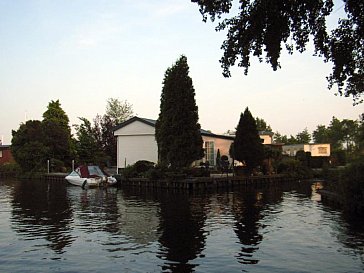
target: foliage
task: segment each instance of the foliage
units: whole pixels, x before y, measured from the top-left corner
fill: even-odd
[[[126,101],[120,101],[117,99],[113,98],[109,98],[107,101],[106,112],[106,117],[107,115],[114,125],[116,125],[125,121],[130,118],[133,114],[133,109],[132,105],[125,100]]]
[[[216,161],[216,165],[217,169],[220,169],[221,167],[221,158],[220,149],[217,150]]]
[[[91,123],[85,118],[78,118],[82,121],[81,125],[75,126],[76,130],[76,135],[78,140],[76,143],[76,149],[78,161],[85,164],[90,163],[99,164],[105,160],[105,156],[99,146],[96,139],[92,129]]]
[[[114,121],[112,120],[110,116],[106,115],[102,116],[98,115],[94,118],[93,123],[92,132],[97,142],[99,149],[101,149],[105,155],[109,156],[111,161],[111,165],[116,165],[117,159],[117,140],[113,133],[113,129],[116,125]]]
[[[349,206],[358,211],[364,213],[364,159],[360,160],[351,164],[345,169],[341,178],[341,183],[344,190],[343,192]]]
[[[304,130],[296,135],[296,141],[299,143],[310,143],[311,139],[310,133],[309,133],[307,128],[304,129]]]
[[[161,179],[165,178],[165,169],[160,167],[161,166],[154,166],[156,165],[152,162],[141,160],[132,165],[128,165],[127,167],[122,170],[122,174],[125,178],[129,179],[130,178],[147,178],[152,180]]]
[[[13,130],[12,133],[12,140],[11,151],[14,158],[24,172],[32,171],[36,168],[46,167],[46,161],[48,157],[49,149],[48,147],[44,145],[43,140],[44,138],[42,128],[42,122],[35,120],[28,120],[25,124],[21,124],[17,131]]]
[[[274,133],[273,138],[274,143],[282,143],[286,144],[288,143],[288,139],[286,135],[284,135],[280,134],[278,131]]]
[[[116,165],[117,159],[117,141],[114,135],[114,127],[130,118],[133,114],[133,110],[132,105],[126,101],[121,101],[112,97],[107,100],[106,110],[106,114],[102,116],[97,114],[93,121],[93,125],[91,129],[94,136],[97,142],[99,149],[103,151],[103,153],[109,157],[107,165]]]
[[[256,126],[255,121],[247,107],[240,117],[239,123],[237,127],[236,135],[234,143],[234,159],[245,163],[249,174],[252,173],[253,169],[259,165],[262,161],[264,156],[263,145],[258,133]]]
[[[276,162],[280,160],[282,156],[282,152],[281,152],[280,148],[268,145],[265,145],[263,146],[264,150],[264,159],[263,166],[262,170],[264,174],[270,174],[274,171],[274,167],[276,163]]]
[[[332,191],[333,191],[343,198],[344,204],[344,208],[351,211],[355,211],[360,213],[364,213],[364,158],[360,158],[345,168],[340,170],[340,169],[328,173],[328,178],[331,181],[327,184],[327,188]]]
[[[154,168],[155,164],[155,163],[145,160],[138,160],[134,165],[134,167],[137,173],[144,173],[148,171],[150,169]]]
[[[55,101],[51,101],[48,105],[47,110],[43,113],[42,130],[44,138],[42,142],[49,148],[49,158],[70,162],[73,152],[71,148],[71,131],[69,125],[69,119],[67,115],[61,107],[59,100]]]
[[[345,151],[341,150],[334,150],[331,152],[331,156],[330,158],[332,167],[333,166],[345,166],[347,162],[347,157]]]
[[[319,125],[315,128],[317,129],[313,131],[312,136],[315,143],[331,143],[330,138],[328,130],[325,125]]]
[[[55,101],[52,100],[49,104],[48,103],[47,109],[43,114],[43,121],[48,122],[52,122],[58,124],[70,132],[69,121],[69,119],[67,115],[61,107],[59,100]]]
[[[364,65],[363,60],[364,56],[364,19],[363,15],[364,5],[363,1],[344,1],[347,18],[340,19],[336,28],[328,33],[325,19],[333,12],[333,0],[323,0],[315,1],[305,0],[297,1],[241,0],[237,3],[238,9],[232,8],[235,1],[231,0],[190,0],[198,4],[204,21],[210,16],[212,21],[225,15],[237,10],[238,14],[222,20],[215,29],[218,31],[227,30],[227,38],[222,45],[224,53],[220,61],[225,78],[231,76],[230,69],[239,60],[238,66],[243,68],[246,75],[250,64],[250,57],[255,56],[262,62],[264,53],[266,62],[271,64],[273,71],[280,67],[279,61],[283,43],[290,54],[295,51],[304,52],[311,36],[312,36],[316,55],[323,57],[325,62],[331,62],[334,68],[328,78],[330,89],[334,84],[338,84],[338,93],[347,97],[351,96],[356,104],[362,102],[361,96],[364,92]]]
[[[55,159],[51,159],[50,162],[50,171],[53,172],[66,172],[66,168],[64,162],[60,160]]]
[[[0,172],[7,173],[19,173],[21,171],[21,167],[15,162],[7,162],[5,163],[0,165]]]
[[[331,143],[331,148],[333,153],[345,150],[347,159],[355,158],[360,155],[363,151],[364,146],[363,144],[364,136],[363,129],[364,131],[363,118],[363,114],[358,120],[354,120],[346,119],[340,120],[333,116],[329,126],[319,125],[317,127],[313,132],[313,138],[316,143]]]
[[[160,164],[169,165],[173,168],[180,168],[190,166],[192,162],[203,157],[204,154],[202,146],[203,143],[200,131],[200,125],[198,122],[198,108],[195,101],[195,91],[192,83],[192,79],[189,76],[189,69],[186,56],[181,56],[174,65],[166,70],[162,90],[159,116],[156,125],[156,139],[158,146],[159,158]]]
[[[298,160],[291,158],[284,158],[278,163],[277,168],[277,173],[281,174],[285,174],[298,179],[308,178],[312,178],[313,175],[312,170],[303,164]]]
[[[257,117],[256,116],[255,120],[258,132],[259,131],[267,131],[271,132],[272,130],[270,126],[270,125],[267,124],[265,120]]]

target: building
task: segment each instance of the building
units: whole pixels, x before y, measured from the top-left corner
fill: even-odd
[[[0,143],[0,165],[2,165],[6,163],[14,162],[14,160],[11,153],[10,146],[11,145],[1,145]]]
[[[285,155],[291,156],[295,156],[298,151],[310,152],[312,157],[329,157],[331,152],[330,148],[330,144],[294,144],[290,145],[283,145],[282,148],[282,153]]]
[[[158,147],[155,138],[155,128],[156,120],[137,117],[133,117],[117,126],[114,129],[114,135],[117,139],[117,168],[123,168],[140,160],[145,160],[157,163],[158,161]],[[217,135],[205,130],[201,129],[201,134],[205,151],[205,157],[201,160],[204,162],[209,162],[209,166],[215,166],[217,152],[219,149],[221,157],[223,155],[228,156],[230,161],[229,152],[230,147],[234,140],[234,136],[230,135]],[[272,143],[272,133],[263,133],[259,134],[266,144]],[[200,161],[194,163],[198,165]]]

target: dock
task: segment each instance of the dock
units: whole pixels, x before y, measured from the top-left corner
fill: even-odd
[[[256,176],[244,177],[240,176],[198,177],[174,180],[170,179],[156,180],[152,180],[145,178],[134,178],[123,180],[121,184],[123,186],[128,186],[148,188],[159,188],[174,189],[195,190],[218,189],[231,189],[237,187],[246,187],[251,186],[258,187],[270,185],[282,184],[286,182],[295,181],[295,179],[282,175],[272,175],[270,176]]]
[[[275,185],[280,185],[286,182],[296,181],[296,179],[283,175],[247,176],[232,176],[220,175],[222,176],[200,177],[194,177],[182,179],[165,179],[153,180],[146,178],[136,178],[122,179],[121,183],[121,187],[128,186],[132,187],[151,188],[170,189],[193,190],[222,189],[231,189],[237,187],[248,187],[250,186],[257,187]],[[42,179],[47,181],[66,182],[65,177],[68,174],[62,173],[50,173],[42,175]]]
[[[47,181],[66,182],[65,177],[69,174],[67,173],[47,173],[43,175],[42,175],[41,179]]]

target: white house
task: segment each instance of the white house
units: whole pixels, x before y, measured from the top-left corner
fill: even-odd
[[[330,156],[330,144],[325,143],[327,144],[301,144],[283,145],[282,148],[282,153],[286,155],[293,156],[295,156],[298,151],[310,152],[313,157],[321,156],[328,157]]]
[[[137,117],[134,117],[117,126],[114,129],[114,134],[117,138],[117,167],[122,168],[135,163],[140,160],[145,160],[157,163],[158,159],[158,147],[155,138],[155,128],[156,120]],[[225,155],[229,157],[229,151],[231,143],[234,141],[235,136],[227,135],[217,135],[205,130],[201,129],[201,134],[205,151],[205,157],[201,160],[204,162],[209,162],[209,166],[215,166],[217,151],[220,150],[220,156]],[[272,144],[272,132],[260,132],[260,136],[263,140],[265,144]],[[195,162],[197,165],[200,161]]]

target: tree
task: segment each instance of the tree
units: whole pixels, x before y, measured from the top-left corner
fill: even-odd
[[[97,143],[100,150],[102,150],[104,154],[108,156],[108,160],[107,165],[115,165],[117,158],[117,144],[116,139],[113,133],[113,129],[116,124],[112,120],[110,116],[106,115],[103,116],[97,115],[94,120],[94,124],[92,128],[93,133]]]
[[[270,126],[271,125],[268,125],[264,119],[261,119],[257,117],[255,119],[257,127],[257,130],[260,131],[267,131],[271,132],[272,130]]]
[[[106,112],[106,116],[108,116],[112,121],[115,125],[116,125],[125,121],[130,118],[133,114],[133,106],[126,101],[120,101],[117,99],[113,98],[109,98],[107,101]]]
[[[156,139],[158,146],[159,160],[161,164],[169,165],[173,168],[187,167],[191,165],[193,161],[197,160],[202,158],[204,154],[202,146],[203,143],[200,130],[200,125],[198,122],[198,108],[195,101],[195,91],[193,85],[192,80],[189,76],[189,68],[186,57],[182,55],[173,66],[166,70],[163,82],[163,87],[161,95],[160,111],[158,119],[156,123]]]
[[[288,139],[286,135],[281,135],[278,131],[274,133],[273,138],[274,142],[277,143],[281,143],[286,144],[288,143]]]
[[[104,116],[98,115],[94,118],[93,123],[92,131],[97,141],[99,148],[109,157],[108,164],[115,165],[117,160],[117,144],[113,129],[117,125],[125,121],[130,118],[133,114],[133,110],[132,105],[126,101],[120,101],[114,98],[109,98],[107,101],[106,112]]]
[[[87,163],[91,163],[98,164],[104,162],[105,156],[99,146],[97,140],[95,136],[90,122],[85,118],[80,117],[79,119],[82,121],[81,125],[75,125],[76,131],[76,135],[78,140],[76,143],[76,150],[79,162],[87,164]]]
[[[330,143],[329,133],[329,129],[324,125],[319,125],[316,127],[316,131],[315,129],[312,134],[314,142],[317,143]]]
[[[291,134],[289,138],[287,138],[287,140],[286,144],[290,145],[295,144],[299,144],[299,143],[296,138],[292,135]]]
[[[72,152],[71,149],[71,131],[69,125],[69,119],[66,113],[61,107],[59,100],[55,101],[52,100],[47,106],[47,110],[43,113],[42,130],[44,138],[42,142],[49,148],[49,158],[59,160],[64,162],[66,161],[70,161]]]
[[[364,154],[364,112],[362,115],[361,113],[358,123],[359,123],[358,128],[358,132],[356,135],[356,143],[358,144],[357,148],[357,152],[363,156]]]
[[[341,121],[342,125],[343,142],[345,143],[346,149],[348,153],[352,153],[354,149],[356,137],[356,135],[358,131],[358,122],[353,120],[345,119]]]
[[[312,36],[316,55],[323,57],[325,62],[333,62],[333,69],[328,78],[330,89],[334,84],[338,85],[338,93],[347,97],[351,96],[356,104],[364,101],[360,98],[364,92],[364,33],[364,19],[363,15],[364,5],[363,1],[344,0],[345,10],[347,17],[339,20],[337,26],[329,33],[327,32],[326,19],[333,11],[333,0],[322,0],[312,1],[308,0],[294,1],[284,0],[280,1],[260,0],[238,0],[238,14],[220,21],[216,29],[218,31],[227,30],[227,39],[222,43],[223,56],[220,60],[224,77],[231,77],[230,68],[239,60],[238,66],[243,68],[246,75],[250,64],[250,57],[255,55],[262,63],[264,52],[266,62],[271,64],[273,71],[280,67],[279,59],[283,43],[291,55],[295,50],[301,53],[306,50],[307,43]],[[237,9],[232,9],[233,0],[191,0],[199,5],[200,11],[203,16],[203,21],[207,21],[208,15],[213,22],[216,18],[221,19],[222,15],[228,14]]]
[[[216,161],[216,165],[219,170],[221,167],[221,158],[220,149],[217,150]]]
[[[37,120],[28,120],[25,124],[21,124],[17,131],[12,130],[12,140],[11,151],[13,156],[15,160],[19,165],[23,171],[27,172],[40,169],[46,166],[46,161],[48,157],[49,149],[43,142],[44,136],[42,130],[42,123]]]
[[[241,162],[245,163],[248,173],[251,174],[254,168],[261,164],[264,157],[264,153],[262,141],[259,136],[256,125],[255,121],[247,107],[240,117],[239,123],[237,127],[236,135],[234,143],[234,153],[235,159]]]
[[[296,139],[297,143],[303,144],[308,143],[310,143],[311,139],[311,137],[310,133],[309,133],[307,128],[306,128],[301,132],[300,132],[296,135]]]

